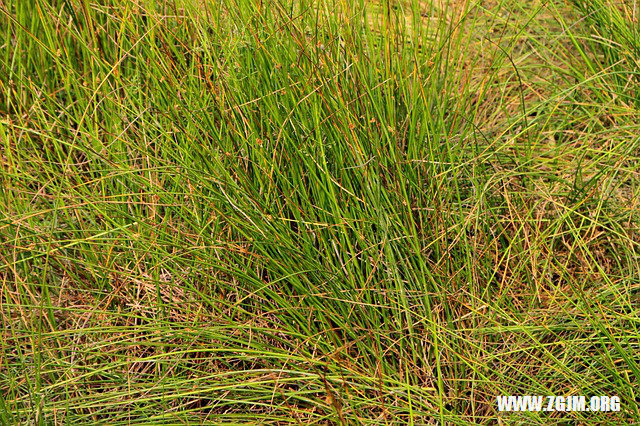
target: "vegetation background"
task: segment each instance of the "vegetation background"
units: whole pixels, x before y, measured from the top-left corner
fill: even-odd
[[[636,0],[269,0],[5,0],[0,3],[0,424],[265,422],[270,423],[527,423],[639,423],[640,253],[639,249],[640,35]],[[496,395],[620,395],[621,413],[497,413]]]

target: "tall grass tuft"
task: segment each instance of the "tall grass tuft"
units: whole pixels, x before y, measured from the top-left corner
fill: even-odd
[[[0,316],[0,423],[307,423],[428,424],[590,422],[618,424],[640,422],[637,386],[640,376],[639,327],[639,39],[636,4],[632,1],[408,0],[235,0],[83,1],[8,0],[0,5]],[[498,395],[619,395],[620,413],[562,412],[498,413]]]

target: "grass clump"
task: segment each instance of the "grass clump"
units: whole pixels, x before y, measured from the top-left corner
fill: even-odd
[[[638,158],[640,119],[638,112],[638,28],[634,2],[406,1],[126,1],[9,1],[0,6],[0,165],[0,313],[3,325],[0,359],[0,415],[3,423],[212,423],[253,421],[271,423],[546,423],[553,421],[632,423],[639,420],[636,388],[640,374],[638,351]],[[623,406],[619,413],[497,413],[496,395],[619,395]]]

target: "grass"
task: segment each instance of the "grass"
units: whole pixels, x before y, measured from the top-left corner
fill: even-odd
[[[481,423],[639,423],[640,213],[640,34],[636,1],[442,0],[425,1],[243,0],[83,1],[10,0],[0,5],[0,316],[0,424],[131,423],[366,423],[370,424]],[[497,413],[497,395],[619,395],[620,413],[571,412]]]

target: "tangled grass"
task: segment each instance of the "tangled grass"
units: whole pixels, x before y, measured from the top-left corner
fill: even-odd
[[[103,0],[9,0],[0,5],[0,265],[0,423],[80,423],[442,423],[639,423],[639,256],[640,38],[635,1],[445,0],[422,1],[258,0]],[[496,395],[619,395],[620,413],[497,413]]]

